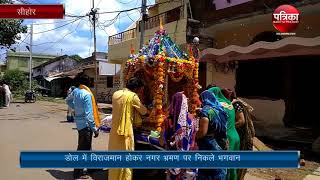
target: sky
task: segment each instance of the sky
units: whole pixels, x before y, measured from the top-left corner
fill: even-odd
[[[84,58],[90,56],[94,50],[93,45],[93,39],[92,26],[88,16],[80,19],[73,17],[66,17],[63,19],[56,20],[52,19],[42,20],[25,20],[24,24],[28,26],[28,33],[24,34],[21,34],[21,40],[18,40],[16,44],[11,47],[15,47],[17,52],[23,52],[28,51],[26,48],[30,42],[30,24],[33,23],[33,52],[37,53],[59,55],[63,55],[65,54],[70,55],[77,54]],[[116,17],[118,13],[104,14],[99,14],[98,19],[98,24],[96,28],[97,46],[97,52],[107,52],[108,48],[108,37],[123,31],[127,29],[132,23],[140,18],[140,14],[139,10],[134,10],[126,13],[121,13],[115,22],[109,21]],[[91,10],[92,4],[92,0],[28,0],[26,1],[32,4],[64,4],[65,8],[66,14],[77,15],[85,15]],[[95,0],[95,7],[99,8],[98,12],[105,12],[129,9],[141,6],[141,0]],[[154,4],[156,0],[147,0],[148,4]],[[57,27],[62,26],[64,27],[57,28]]]

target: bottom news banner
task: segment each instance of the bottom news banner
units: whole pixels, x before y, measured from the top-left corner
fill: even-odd
[[[53,151],[25,151],[20,153],[20,164],[21,168],[137,168],[135,169],[152,168],[162,169],[169,168],[201,168],[205,169],[214,168],[299,168],[300,155],[299,151],[260,151],[256,152],[250,151],[190,151],[186,152],[180,151],[103,151],[75,151],[71,152]]]

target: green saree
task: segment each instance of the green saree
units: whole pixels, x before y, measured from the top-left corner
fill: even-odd
[[[208,90],[208,91],[212,92],[217,98],[218,100],[224,108],[228,115],[227,128],[227,135],[229,143],[229,148],[228,150],[232,151],[236,151],[240,150],[240,138],[236,129],[235,124],[235,109],[234,109],[232,104],[222,93],[221,89],[218,87],[213,87]],[[236,169],[228,169],[227,172],[227,180],[237,180],[237,174]]]

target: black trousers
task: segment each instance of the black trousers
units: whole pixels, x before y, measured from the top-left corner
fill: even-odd
[[[93,133],[91,129],[88,127],[83,129],[82,129],[78,131],[78,146],[77,150],[91,150],[92,146],[92,137]],[[73,173],[74,178],[78,178],[83,175],[83,169],[74,169],[74,175]]]

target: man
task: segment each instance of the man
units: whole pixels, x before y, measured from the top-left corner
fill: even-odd
[[[11,100],[12,98],[12,94],[9,87],[6,83],[7,82],[3,82],[2,88],[3,87],[5,91],[5,107],[9,107],[10,105]]]
[[[0,81],[0,108],[4,107],[5,105],[5,89],[3,87],[3,83],[4,82]]]
[[[137,94],[141,93],[143,90],[143,84],[140,79],[136,78],[131,78],[128,82],[126,86],[123,90],[119,90],[114,93],[112,99],[112,108],[113,106],[112,115],[112,126],[111,131],[109,137],[109,150],[119,150],[134,151],[134,141],[133,126],[141,126],[142,121],[140,115],[146,115],[147,111],[146,107],[141,103],[139,98]],[[132,180],[132,169],[126,168],[121,169],[109,169],[108,179],[113,180]]]
[[[94,97],[90,90],[87,86],[88,86],[90,82],[89,77],[83,74],[79,74],[75,79],[75,83],[76,87],[69,95],[66,100],[69,107],[75,110],[75,115],[74,120],[75,120],[78,132],[78,146],[77,150],[91,150],[92,146],[92,135],[94,134],[95,139],[99,134],[98,130],[99,122],[98,116],[97,118],[96,115],[97,110]],[[74,169],[74,175],[73,175],[75,179],[88,179],[89,177],[84,173],[83,169]],[[89,171],[90,174],[90,170]]]

